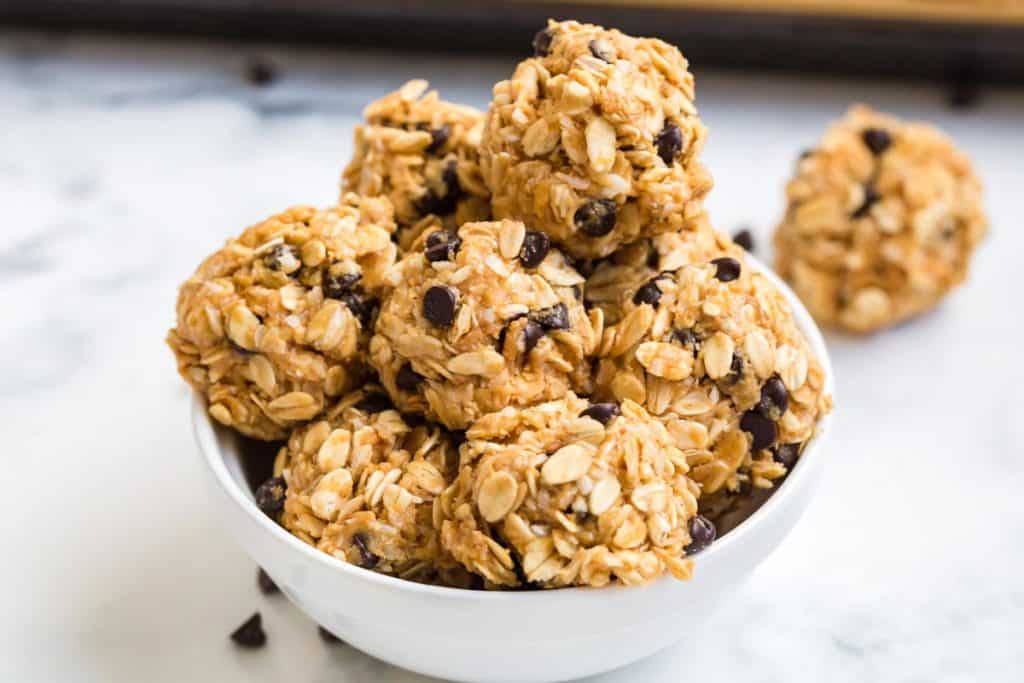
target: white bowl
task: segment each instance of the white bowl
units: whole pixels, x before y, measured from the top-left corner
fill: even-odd
[[[823,440],[829,430],[830,416],[822,420],[817,433],[788,477],[758,510],[695,557],[694,578],[685,582],[666,576],[640,587],[573,588],[523,592],[487,592],[428,586],[393,578],[347,564],[310,547],[273,522],[257,508],[243,472],[236,437],[209,419],[203,399],[197,396],[192,407],[195,434],[204,462],[215,513],[253,560],[266,570],[292,602],[323,626],[354,647],[391,664],[426,675],[477,683],[560,681],[599,673],[628,664],[669,646],[703,624],[714,611],[793,528],[807,506],[824,464]],[[759,264],[757,268],[779,285],[792,306],[796,321],[826,372],[828,392],[833,392],[832,372],[825,344],[809,315],[790,289]]]

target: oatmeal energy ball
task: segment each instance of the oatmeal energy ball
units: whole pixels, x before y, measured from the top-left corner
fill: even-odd
[[[452,429],[464,429],[476,418],[509,405],[527,405],[564,396],[572,388],[586,391],[591,377],[588,359],[599,343],[604,320],[599,310],[586,311],[581,301],[583,280],[543,233],[527,230],[522,223],[510,220],[464,224],[457,233],[438,230],[427,234],[391,271],[392,284],[384,298],[370,347],[370,361],[397,407],[405,413],[422,413]]]
[[[794,323],[786,301],[775,286],[736,257],[721,257],[657,275],[639,288],[625,304],[623,320],[605,330],[595,384],[595,400],[636,401],[662,422],[690,466],[690,476],[700,484],[702,496],[724,490],[736,492],[745,484],[767,489],[793,465],[815,429],[817,420],[830,409],[831,398],[824,393],[824,374]]]
[[[659,40],[634,38],[614,30],[569,21],[551,23],[534,38],[535,57],[519,63],[512,78],[495,85],[482,142],[481,161],[485,179],[492,192],[495,216],[522,220],[533,228],[546,232],[575,258],[598,258],[642,237],[689,228],[703,210],[701,201],[713,185],[709,174],[697,159],[706,134],[694,104],[694,82],[686,60],[676,48]]]
[[[454,483],[438,499],[434,509],[441,520],[442,545],[466,568],[484,577],[491,587],[554,587],[574,585],[602,586],[614,579],[625,584],[640,584],[668,571],[678,578],[689,578],[692,563],[685,557],[710,540],[707,520],[696,516],[698,487],[687,475],[687,460],[661,424],[633,402],[592,404],[570,393],[561,399],[527,408],[506,408],[474,422],[460,453],[460,471]]]
[[[371,387],[345,396],[319,420],[294,431],[276,459],[274,475],[283,479],[286,487],[281,523],[298,538],[339,559],[364,568],[418,580],[430,579],[436,567],[455,562],[444,558],[433,524],[433,501],[453,479],[449,472],[456,462],[455,448],[441,428],[434,426],[411,426],[392,408],[382,390]]]
[[[489,193],[480,174],[478,150],[483,126],[483,113],[473,108],[442,101],[436,91],[427,91],[428,82],[414,79],[400,89],[369,105],[364,112],[365,123],[355,128],[353,157],[342,176],[342,192],[353,191],[366,196],[386,195],[395,207],[400,248],[405,249],[424,231],[442,224],[451,230],[466,222],[484,220],[490,217]]]
[[[365,375],[365,350],[385,271],[394,263],[397,251],[390,237],[394,229],[391,205],[386,199],[368,199],[349,194],[337,206],[322,210],[297,206],[249,228],[205,260],[193,276],[180,287],[177,305],[177,323],[166,339],[176,355],[180,375],[207,398],[212,417],[250,437],[268,440],[285,439],[290,427],[312,419],[323,411],[329,398],[341,395]]]
[[[868,332],[899,322],[933,307],[951,289],[965,279],[971,254],[987,230],[981,202],[981,186],[967,158],[941,132],[924,123],[908,123],[858,105],[831,127],[817,147],[805,153],[798,162],[796,175],[787,186],[788,208],[775,236],[776,267],[820,322],[834,324],[858,332]]]

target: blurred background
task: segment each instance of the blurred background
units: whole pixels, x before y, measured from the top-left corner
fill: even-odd
[[[762,681],[1019,681],[1024,659],[1024,552],[1017,540],[1024,532],[1024,366],[1018,361],[1024,329],[1017,283],[1024,233],[1019,229],[1024,168],[1024,3],[1013,0],[650,0],[646,2],[331,2],[327,0],[0,0],[0,302],[0,419],[6,443],[0,500],[0,681],[423,681],[343,646],[325,647],[312,624],[283,599],[260,596],[252,563],[226,536],[207,508],[187,411],[189,395],[162,340],[173,320],[176,287],[225,238],[293,203],[331,203],[363,106],[414,77],[428,78],[445,99],[486,108],[492,83],[509,75],[548,16],[595,21],[679,44],[696,76],[698,106],[711,134],[703,156],[716,181],[708,203],[714,225],[727,232],[750,228],[757,256],[770,261],[770,237],[784,206],[783,186],[799,153],[854,101],[940,126],[971,156],[984,183],[992,231],[973,261],[971,279],[935,311],[906,325],[863,339],[828,333],[838,383],[837,412],[822,489],[794,533],[698,636],[645,662],[595,679],[601,683],[691,679]],[[259,652],[236,651],[226,635],[258,608],[270,642]]]

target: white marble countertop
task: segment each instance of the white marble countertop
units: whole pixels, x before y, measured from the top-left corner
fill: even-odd
[[[162,340],[172,317],[176,284],[231,233],[293,202],[328,203],[349,150],[351,128],[365,102],[416,75],[431,78],[447,98],[485,106],[490,83],[511,70],[511,59],[284,49],[0,34],[0,302],[0,409],[5,445],[0,511],[0,681],[420,681],[346,647],[326,648],[310,623],[281,597],[266,599],[256,590],[253,566],[207,512],[187,416],[187,394]],[[992,228],[969,283],[932,315],[870,339],[829,338],[839,385],[838,415],[823,487],[799,527],[698,637],[642,663],[595,679],[601,681],[1018,681],[1024,660],[1024,408],[1024,307],[1015,277],[1023,272],[1024,92],[986,92],[978,108],[954,113],[939,88],[892,83],[716,73],[696,66],[701,111],[712,132],[705,156],[717,180],[710,204],[716,224],[729,230],[749,223],[763,248],[781,206],[781,188],[794,159],[849,102],[862,99],[898,114],[934,120],[971,151],[987,186]],[[259,653],[235,650],[226,634],[257,608],[262,611],[271,644]],[[267,87],[250,86],[240,76],[248,54],[273,59],[282,77]]]

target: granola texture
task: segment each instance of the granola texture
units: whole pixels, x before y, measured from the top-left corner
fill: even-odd
[[[965,155],[942,133],[928,124],[905,122],[858,105],[829,129],[821,142],[798,161],[796,173],[786,188],[788,207],[775,235],[776,269],[788,281],[818,321],[858,332],[868,332],[894,324],[930,309],[967,276],[970,257],[987,230],[981,199],[981,185]]]
[[[293,431],[276,459],[274,476],[283,476],[288,485],[280,523],[299,539],[341,560],[368,569],[418,581],[432,581],[439,567],[455,566],[454,560],[446,557],[433,526],[433,501],[452,481],[457,458],[456,449],[447,434],[438,426],[408,424],[387,402],[382,389],[371,386],[344,396],[320,419]]]
[[[484,121],[483,113],[473,108],[444,101],[424,80],[411,80],[396,91],[370,104],[364,111],[365,123],[355,128],[353,157],[343,172],[342,191],[371,196],[384,195],[394,204],[399,231],[397,235],[400,247],[406,251],[424,231],[442,226],[452,230],[467,222],[485,220],[490,217],[490,195],[481,175],[478,152]]]
[[[571,389],[588,390],[590,378],[590,360],[600,340],[603,320],[600,310],[586,311],[581,300],[584,280],[559,251],[550,247],[544,234],[527,230],[521,222],[508,221],[467,223],[455,233],[439,231],[424,236],[417,249],[407,254],[391,272],[391,288],[385,296],[370,345],[370,360],[393,401],[405,413],[424,414],[451,429],[464,429],[478,417],[510,405],[527,405],[564,396]]]
[[[812,356],[780,291],[765,277],[752,269],[737,256],[684,266],[673,272],[661,273],[640,287],[625,303],[621,321],[605,329],[595,381],[596,400],[636,401],[662,422],[689,465],[691,477],[700,484],[702,496],[722,491],[737,492],[747,485],[765,489],[789,470],[812,435],[818,419],[830,409],[832,399],[825,393],[823,369]]]
[[[203,261],[193,276],[180,287],[177,304],[177,323],[166,338],[177,359],[179,373],[193,388],[207,396],[210,416],[252,438],[268,440],[286,439],[291,427],[312,419],[323,411],[332,397],[338,397],[366,375],[365,351],[384,276],[396,259],[396,248],[390,237],[395,228],[389,201],[346,195],[339,205],[321,210],[305,206],[291,208],[251,227]]]
[[[629,585],[640,584],[668,572],[681,579],[689,578],[693,563],[684,554],[690,539],[689,523],[697,511],[698,485],[687,476],[688,463],[663,426],[637,405],[627,400],[619,406],[595,406],[571,393],[560,399],[528,408],[510,407],[477,420],[467,432],[467,440],[460,452],[460,470],[456,479],[435,502],[435,520],[440,520],[442,544],[468,570],[484,577],[487,587],[555,587],[575,585],[602,586],[614,580]]]
[[[712,187],[712,178],[698,159],[706,134],[694,104],[694,81],[685,58],[676,48],[657,39],[637,38],[593,25],[553,21],[534,38],[535,56],[520,63],[511,78],[495,85],[483,135],[480,159],[484,177],[492,192],[495,217],[520,219],[535,229],[544,230],[574,258],[599,258],[639,238],[689,229],[703,212],[703,198]]]

